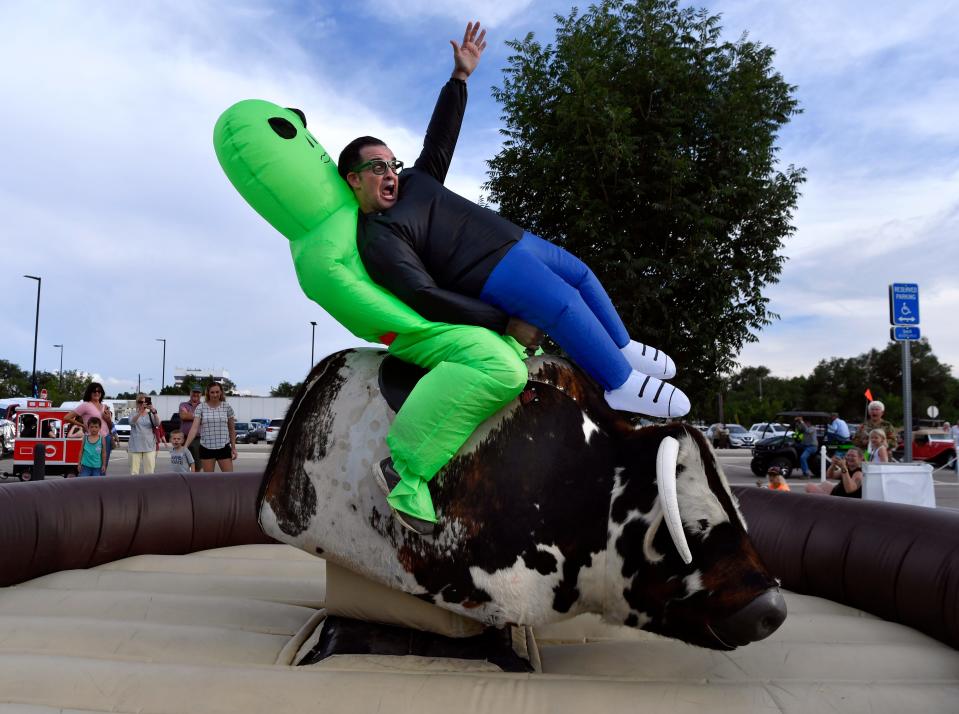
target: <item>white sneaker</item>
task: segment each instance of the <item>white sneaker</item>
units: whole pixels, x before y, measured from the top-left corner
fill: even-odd
[[[690,411],[690,402],[684,393],[675,387],[656,378],[634,370],[624,384],[616,389],[605,392],[606,401],[613,409],[663,418],[673,418],[683,416]]]
[[[628,344],[620,349],[630,366],[636,371],[662,379],[670,379],[677,373],[674,361],[664,353],[650,346],[631,340]]]

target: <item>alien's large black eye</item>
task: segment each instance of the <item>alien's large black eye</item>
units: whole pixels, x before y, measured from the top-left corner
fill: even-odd
[[[277,135],[284,139],[290,140],[296,137],[297,133],[296,127],[287,119],[280,117],[271,117],[268,121],[271,127]]]
[[[307,128],[307,123],[305,113],[301,110],[297,108],[291,107],[287,107],[288,110],[294,112],[300,119],[304,128]]]

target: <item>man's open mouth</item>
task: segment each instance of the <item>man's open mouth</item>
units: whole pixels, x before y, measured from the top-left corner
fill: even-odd
[[[381,188],[381,195],[386,199],[391,200],[395,198],[396,194],[396,185],[393,181],[388,183],[384,183]]]

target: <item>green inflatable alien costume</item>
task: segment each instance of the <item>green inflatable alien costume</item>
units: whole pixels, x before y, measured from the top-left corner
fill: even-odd
[[[512,338],[478,327],[429,322],[369,278],[356,247],[358,205],[351,191],[338,175],[335,163],[306,128],[306,118],[300,113],[262,100],[246,100],[233,105],[220,116],[213,133],[217,158],[234,187],[257,212],[288,239],[299,282],[303,291],[356,336],[369,342],[388,343],[390,353],[430,370],[414,389],[397,416],[386,439],[401,481],[388,498],[392,507],[433,523],[436,519],[427,483],[454,455],[478,425],[518,394],[528,381],[523,348]]]

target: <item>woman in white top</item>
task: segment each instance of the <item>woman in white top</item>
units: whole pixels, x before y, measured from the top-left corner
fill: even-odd
[[[199,436],[200,442],[199,450],[201,467],[204,472],[213,472],[216,464],[224,472],[233,472],[233,462],[237,457],[234,409],[226,402],[221,385],[213,383],[206,387],[205,402],[196,407],[192,426],[186,439],[185,447],[189,447],[193,440]]]

